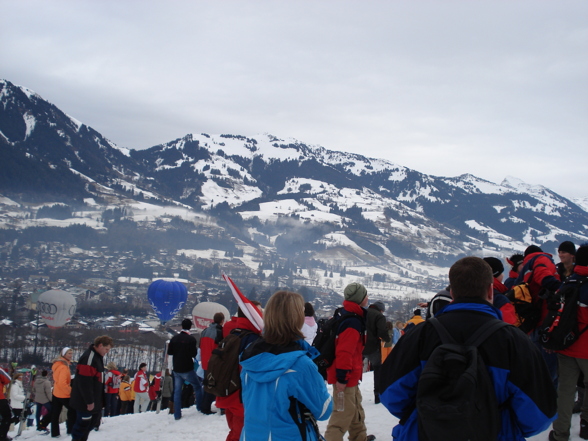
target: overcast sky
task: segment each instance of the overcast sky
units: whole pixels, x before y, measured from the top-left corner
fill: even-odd
[[[33,90],[68,114],[97,130],[121,147],[143,149],[193,133],[253,135],[266,132],[282,138],[292,137],[308,144],[380,158],[429,174],[448,177],[468,173],[498,183],[509,174],[532,184],[544,185],[567,197],[588,197],[588,0],[471,1],[276,1],[120,1],[0,0],[0,77]]]

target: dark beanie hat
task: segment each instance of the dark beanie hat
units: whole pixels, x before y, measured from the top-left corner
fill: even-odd
[[[558,248],[558,252],[566,252],[572,255],[576,255],[576,249],[574,243],[570,241],[565,241],[560,244]]]
[[[510,265],[514,268],[515,268],[521,263],[524,261],[524,256],[521,254],[513,254],[511,257],[506,259],[509,265]]]
[[[363,284],[357,283],[351,283],[345,288],[344,292],[344,296],[345,300],[355,302],[353,303],[361,304],[367,295],[367,291]]]
[[[543,252],[541,248],[535,245],[531,245],[526,249],[524,253],[524,257],[526,257],[531,254],[539,252]]]
[[[577,251],[575,256],[575,264],[578,266],[588,266],[588,243],[585,243],[580,246]]]
[[[497,277],[504,272],[504,267],[502,263],[498,258],[492,257],[487,257],[483,259],[486,263],[488,263],[492,270],[494,278],[495,277]]]
[[[381,301],[376,301],[371,305],[369,306],[375,308],[381,312],[385,312],[385,306],[383,302]]]
[[[415,309],[414,311],[414,315],[417,316],[421,316],[421,309]]]
[[[191,320],[187,318],[182,321],[182,329],[187,330],[191,329],[192,325],[192,321]]]

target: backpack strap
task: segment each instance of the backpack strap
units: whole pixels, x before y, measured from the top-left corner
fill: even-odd
[[[509,326],[509,324],[501,320],[497,319],[494,321],[490,321],[478,329],[465,343],[465,345],[478,347],[491,335],[499,329],[503,327]]]
[[[505,322],[497,319],[495,322],[491,320],[476,330],[476,332],[462,345],[469,346],[473,346],[477,347],[487,339],[491,335],[499,329],[509,325]],[[437,318],[431,318],[429,321],[434,327],[442,341],[442,344],[458,344],[455,340]]]

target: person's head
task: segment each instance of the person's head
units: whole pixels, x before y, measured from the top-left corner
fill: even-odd
[[[124,375],[121,381],[126,382],[124,383],[129,383],[130,381],[130,376],[128,375]]]
[[[574,263],[576,252],[576,248],[574,244],[570,241],[564,241],[559,245],[558,250],[558,255],[561,262],[567,267],[571,267]]]
[[[509,265],[511,265],[513,271],[517,273],[521,272],[520,271],[520,268],[523,263],[525,257],[521,254],[513,254],[511,257],[506,259]]]
[[[543,252],[541,248],[539,246],[535,245],[531,245],[529,246],[528,246],[524,253],[524,257],[526,257],[531,254],[542,252]]]
[[[414,316],[421,316],[421,309],[418,309],[418,308],[414,310],[413,313]]]
[[[263,337],[268,343],[278,345],[286,345],[294,341],[304,338],[301,329],[304,323],[304,299],[300,294],[288,291],[278,291],[271,296],[265,308]]]
[[[376,309],[382,313],[386,312],[385,311],[385,306],[383,302],[381,301],[376,301],[370,305],[370,308],[372,308]]]
[[[22,381],[22,375],[23,377],[22,373],[15,373],[13,376],[13,380],[16,381]]]
[[[225,317],[223,313],[221,312],[216,312],[213,317],[213,321],[215,324],[222,325],[225,321]]]
[[[43,377],[47,377],[48,373],[48,371],[46,370],[42,370],[41,375]]]
[[[396,321],[395,324],[396,328],[400,329],[404,328],[405,325],[404,324],[402,321]]]
[[[69,347],[64,347],[61,351],[60,353],[61,357],[65,358],[66,360],[71,361],[73,357],[73,349],[72,349]]]
[[[262,311],[261,304],[260,302],[255,300],[250,300],[251,304],[255,306],[257,310],[261,313]],[[237,316],[237,317],[246,318],[248,318],[247,317],[240,307],[238,307]]]
[[[488,300],[492,300],[492,294],[493,276],[491,267],[483,259],[476,257],[466,257],[459,260],[452,265],[449,272],[450,291],[453,299],[468,297],[474,297]]]
[[[106,369],[111,370],[115,370],[117,369],[117,365],[112,361],[111,361],[106,365]]]
[[[94,350],[104,357],[110,351],[113,346],[113,339],[108,336],[105,335],[97,337],[94,341]]]
[[[310,302],[306,302],[304,305],[304,313],[305,317],[312,317],[315,315],[315,311],[313,306]]]
[[[193,324],[191,319],[186,318],[182,320],[182,325],[181,323],[182,329],[183,330],[189,330],[191,329]]]
[[[485,257],[483,260],[488,264],[489,264],[491,268],[493,273],[493,277],[499,279],[497,280],[502,280],[503,273],[504,271],[504,267],[502,263],[498,258],[492,257]]]
[[[393,325],[391,321],[387,321],[386,324],[386,328],[387,330],[391,330],[393,329]]]
[[[368,302],[367,289],[362,284],[358,283],[351,283],[346,286],[344,293],[344,300],[349,301],[356,303],[364,308]]]
[[[585,243],[580,246],[576,252],[575,258],[575,262],[576,266],[588,266],[588,243]]]
[[[143,362],[139,366],[139,370],[145,372],[147,369],[147,364]]]

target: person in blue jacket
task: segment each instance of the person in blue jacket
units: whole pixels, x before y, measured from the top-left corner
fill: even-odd
[[[241,434],[241,440],[253,441],[273,439],[283,441],[314,441],[318,440],[316,420],[327,420],[332,413],[332,398],[312,358],[318,355],[304,340],[301,330],[304,319],[304,298],[296,293],[285,291],[278,291],[271,296],[264,311],[264,330],[261,338],[253,343],[243,352],[240,362],[241,366],[242,398],[245,411],[244,427]]]
[[[487,338],[478,348],[490,375],[499,407],[501,423],[497,439],[503,441],[523,440],[544,431],[557,416],[556,393],[550,375],[539,351],[528,336],[511,324],[499,329]],[[415,404],[418,381],[425,365],[435,348],[442,343],[433,325],[428,321],[403,336],[383,365],[379,384],[381,401],[390,412],[402,421],[392,429],[393,441],[419,441],[418,414]],[[457,342],[463,342],[485,323],[501,318],[501,312],[492,305],[493,293],[493,276],[491,267],[482,259],[475,257],[466,257],[456,262],[449,271],[450,290],[453,302],[446,306],[435,316]],[[441,432],[438,439],[446,439]]]

